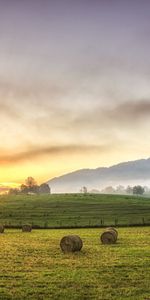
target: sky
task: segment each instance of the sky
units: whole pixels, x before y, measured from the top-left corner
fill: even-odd
[[[150,54],[150,1],[144,0],[140,1],[136,0],[125,1],[117,0],[28,0],[24,1],[16,0],[0,0],[0,142],[0,183],[21,183],[29,176],[33,176],[40,183],[57,176],[79,169],[113,165],[120,162],[142,158],[150,157]]]

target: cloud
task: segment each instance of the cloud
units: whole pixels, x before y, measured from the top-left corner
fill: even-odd
[[[32,158],[36,156],[55,153],[63,153],[63,144],[73,145],[76,143],[82,153],[82,145],[86,147],[86,140],[89,143],[99,145],[99,143],[113,144],[118,143],[123,140],[124,132],[130,137],[135,136],[137,128],[147,131],[146,125],[147,119],[149,123],[150,105],[150,100],[147,98],[143,99],[133,98],[129,101],[125,92],[123,99],[115,90],[109,90],[109,85],[102,90],[98,88],[99,78],[97,85],[93,83],[93,79],[97,82],[95,77],[92,79],[89,75],[82,80],[75,75],[57,81],[47,82],[42,81],[38,84],[37,80],[30,82],[21,83],[13,82],[8,82],[2,79],[0,81],[0,115],[3,116],[3,127],[1,131],[1,139],[5,139],[5,147],[7,151],[12,148],[12,151],[16,153],[18,148],[25,149],[31,149],[30,151],[21,152],[13,158],[9,157],[5,157],[0,161],[10,161],[10,163],[24,160],[26,156]],[[48,146],[56,144],[60,145],[59,150]],[[32,150],[29,145],[33,146]]]
[[[6,117],[7,118],[13,119],[14,121],[14,119],[17,120],[21,118],[20,114],[13,108],[15,107],[11,107],[9,104],[0,102],[0,113],[1,115]]]
[[[76,123],[79,128],[83,126],[86,127],[93,127],[98,128],[98,126],[100,126],[106,129],[108,128],[112,129],[117,127],[117,128],[121,130],[121,129],[126,127],[128,130],[128,127],[132,128],[131,126],[135,124],[140,126],[142,121],[144,125],[145,124],[144,120],[149,119],[150,111],[150,100],[131,100],[133,101],[129,101],[121,103],[114,104],[110,103],[110,105],[106,108],[101,106],[97,106],[97,108],[93,110],[92,106],[90,111],[84,112],[86,113],[83,112],[78,116],[74,119],[74,126]]]
[[[108,116],[114,119],[116,119],[120,121],[121,123],[121,120],[125,121],[129,122],[127,121],[133,122],[133,117],[135,122],[137,121],[137,122],[144,119],[148,117],[150,113],[150,99],[148,100],[139,100],[135,101],[133,100],[129,102],[122,103],[120,104],[113,110],[108,111]]]
[[[23,152],[12,154],[10,154],[0,155],[0,164],[6,165],[9,164],[14,164],[37,158],[38,157],[43,157],[44,155],[48,155],[52,156],[61,155],[88,153],[96,151],[97,152],[102,153],[110,150],[112,145],[108,144],[102,144],[100,145],[70,145],[60,146],[42,147],[44,148],[39,147],[27,150]]]

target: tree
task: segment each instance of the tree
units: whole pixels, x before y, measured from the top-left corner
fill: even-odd
[[[125,189],[124,186],[120,185],[119,184],[116,188],[116,193],[120,194],[124,194],[125,193]]]
[[[26,186],[30,188],[34,186],[37,186],[37,183],[33,177],[27,177],[27,179],[25,181]]]
[[[26,193],[24,194],[28,193],[28,189],[27,185],[23,184],[20,186],[21,193]]]
[[[34,178],[33,177],[29,177],[25,180],[25,184],[22,184],[21,187],[21,192],[26,194],[29,193],[39,193],[39,187],[36,182]]]
[[[51,192],[49,185],[45,183],[44,183],[40,185],[39,188],[39,193],[42,194],[50,194]]]
[[[87,194],[87,187],[85,186],[83,186],[80,191],[82,192],[80,193]]]
[[[133,188],[132,187],[128,185],[126,189],[126,193],[129,194],[133,194]]]
[[[133,189],[133,194],[140,195],[142,195],[144,192],[144,188],[142,186],[138,185],[136,186],[134,186]]]
[[[115,193],[115,189],[111,186],[108,186],[102,190],[102,193],[111,194]]]
[[[11,188],[10,190],[9,188],[8,194],[11,195],[18,195],[19,193],[19,189],[15,188]]]

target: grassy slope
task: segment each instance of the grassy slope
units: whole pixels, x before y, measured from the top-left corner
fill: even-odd
[[[115,220],[120,224],[130,225],[134,223],[139,224],[143,223],[143,217],[145,222],[150,224],[150,200],[149,198],[109,195],[91,195],[70,194],[66,195],[35,196],[0,196],[0,223],[3,223],[7,225],[20,225],[23,223],[32,223],[33,225],[48,226],[78,226],[100,225],[104,220],[104,225],[114,224]]]
[[[107,246],[101,245],[99,241],[99,235],[103,229],[83,229],[61,230],[35,230],[30,233],[23,233],[19,230],[7,230],[4,234],[0,235],[0,256],[1,260],[0,275],[0,299],[7,300],[41,299],[66,300],[96,300],[126,300],[139,300],[150,299],[150,237],[149,228],[145,227],[132,228],[119,228],[119,239],[117,245]],[[79,234],[83,240],[84,244],[83,249],[80,253],[66,255],[61,252],[59,246],[59,242],[62,236],[71,233]]]

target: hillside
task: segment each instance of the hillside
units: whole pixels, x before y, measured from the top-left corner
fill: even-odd
[[[141,197],[113,195],[101,195],[89,194],[85,195],[79,194],[59,194],[55,195],[33,195],[4,196],[0,196],[0,223],[9,226],[20,226],[23,224],[27,223],[44,228],[51,227],[56,227],[97,226],[106,225],[104,226],[115,225],[129,225],[138,224],[140,225],[145,223],[150,225],[150,199]]]
[[[74,172],[66,174],[62,176],[58,177],[52,179],[47,182],[50,186],[53,192],[59,193],[64,192],[79,192],[80,188],[85,185],[90,190],[94,188],[98,189],[102,189],[104,187],[108,185],[116,185],[121,184],[126,185],[131,184],[140,184],[144,185],[146,184],[150,184],[150,158],[144,159],[134,161],[126,162],[121,163],[110,167],[91,169],[84,169],[78,170]]]

